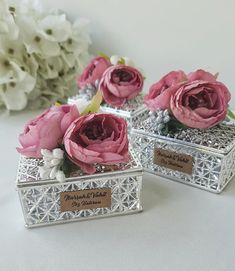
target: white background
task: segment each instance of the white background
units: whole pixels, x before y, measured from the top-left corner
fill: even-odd
[[[15,150],[18,135],[26,121],[39,112],[14,113],[8,118],[0,119],[0,163],[1,167],[0,190],[0,271],[52,271],[56,270],[67,271],[73,270],[96,271],[136,271],[149,270],[172,271],[235,271],[235,180],[230,184],[221,195],[216,195],[151,175],[144,175],[143,203],[145,211],[141,214],[81,222],[28,230],[23,227],[23,218],[15,189],[14,181],[18,157]],[[199,68],[204,68],[214,72],[220,71],[220,78],[234,93],[235,77],[235,61],[234,57],[235,43],[235,5],[235,1],[199,0],[195,1],[185,0],[143,0],[40,0],[48,7],[59,7],[66,11],[71,18],[82,16],[91,20],[90,27],[93,40],[92,52],[104,51],[108,54],[127,55],[134,59],[136,64],[144,69],[147,80],[146,88],[165,73],[173,69],[183,69],[187,72]],[[235,97],[233,97],[233,108],[235,108]]]
[[[199,68],[207,69],[213,73],[220,72],[219,79],[227,85],[233,95],[232,102],[232,108],[235,108],[235,0],[199,0],[40,0],[46,7],[53,8],[57,7],[65,11],[71,19],[78,17],[84,17],[90,20],[90,29],[93,41],[92,52],[96,53],[100,51],[110,54],[116,54],[125,55],[131,57],[139,67],[143,68],[147,78],[145,90],[147,90],[150,84],[160,79],[160,77],[171,70],[183,69],[186,73]]]

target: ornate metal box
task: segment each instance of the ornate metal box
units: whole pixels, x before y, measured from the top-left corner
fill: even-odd
[[[21,156],[19,163],[17,177],[17,188],[23,211],[26,227],[32,227],[49,225],[80,220],[126,214],[138,212],[142,210],[141,198],[142,180],[142,169],[141,165],[133,152],[131,151],[131,158],[129,163],[116,165],[115,169],[108,167],[102,167],[97,165],[97,173],[92,175],[84,175],[79,171],[75,172],[62,183],[55,180],[42,180],[39,176],[39,167],[42,163],[42,159],[32,159]]]
[[[132,131],[132,142],[144,169],[149,172],[158,175],[216,193],[220,193],[232,178],[235,174],[235,126],[224,123],[218,126],[206,130],[194,129],[178,129],[175,133],[170,133],[166,136],[161,136],[154,132],[155,128],[151,121],[150,117]]]
[[[126,102],[121,108],[113,107],[105,103],[101,105],[100,109],[102,112],[111,113],[119,116],[122,117],[127,121],[129,129],[139,124],[149,116],[149,112],[144,104],[143,97],[142,95],[139,95],[133,99]],[[75,100],[82,97],[81,93],[79,95],[69,98],[68,101],[69,104],[73,104],[77,101]]]

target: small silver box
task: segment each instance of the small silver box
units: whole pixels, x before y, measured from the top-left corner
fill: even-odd
[[[162,136],[154,132],[154,128],[151,122],[151,118],[148,118],[139,126],[132,130],[132,143],[142,164],[144,170],[154,174],[158,175],[216,193],[220,193],[232,178],[235,174],[235,126],[233,125],[224,123],[209,129],[193,129],[189,128],[183,129],[178,129],[177,132]]]
[[[121,215],[139,212],[142,210],[141,196],[142,184],[142,167],[132,150],[130,152],[131,159],[128,163],[118,165],[114,168],[97,166],[97,173],[90,175],[84,175],[79,171],[75,172],[62,183],[55,180],[44,180],[39,178],[39,166],[43,164],[42,159],[33,159],[20,156],[17,177],[17,188],[23,211],[25,222],[27,227],[32,227],[49,225],[75,221],[94,218]]]

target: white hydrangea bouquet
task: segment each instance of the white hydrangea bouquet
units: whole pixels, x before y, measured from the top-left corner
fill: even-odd
[[[90,38],[86,28],[87,22],[85,19],[76,20],[73,24],[66,19],[66,15],[56,11],[46,12],[39,6],[37,2],[29,1],[21,3],[19,7],[8,5],[5,0],[0,0],[0,107],[4,107],[8,110],[21,110],[27,107],[35,109],[49,106],[57,101],[63,102],[76,91],[76,85],[75,78],[83,69],[89,58],[88,48],[90,43]]]

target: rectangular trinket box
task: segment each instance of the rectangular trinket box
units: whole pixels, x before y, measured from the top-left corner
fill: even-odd
[[[148,118],[139,126],[132,130],[132,142],[143,167],[143,169],[151,173],[158,175],[216,193],[220,193],[225,187],[235,174],[235,126],[230,124],[224,123],[209,129],[194,129],[190,128],[184,129],[178,129],[177,132],[169,134],[165,137],[154,132],[154,126],[151,122],[151,118]]]
[[[17,188],[23,211],[26,227],[31,228],[31,227],[42,226],[75,221],[94,218],[121,215],[139,212],[142,210],[141,196],[142,184],[142,167],[132,150],[130,152],[131,160],[125,164],[119,164],[114,167],[97,166],[97,172],[92,175],[86,175],[81,173],[81,171],[73,172],[70,177],[63,182],[59,182],[56,180],[44,180],[39,178],[39,167],[43,163],[42,159],[34,159],[21,156],[20,157],[17,175]]]

